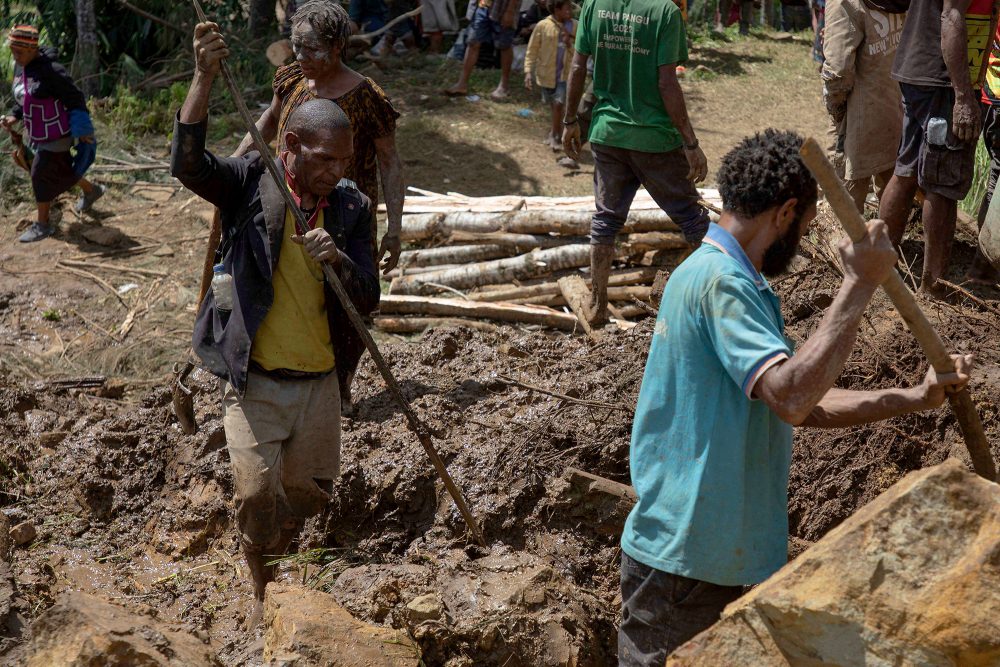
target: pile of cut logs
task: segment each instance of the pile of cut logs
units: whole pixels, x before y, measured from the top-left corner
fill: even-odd
[[[391,333],[415,333],[432,326],[456,323],[491,329],[498,323],[535,326],[591,333],[581,314],[589,293],[590,246],[588,237],[594,206],[593,197],[468,197],[455,193],[441,194],[410,188],[417,195],[406,198],[401,239],[405,245],[398,267],[390,273],[389,294],[383,295],[376,327]],[[656,313],[650,297],[652,283],[660,271],[673,269],[691,251],[679,229],[644,190],[639,190],[618,243],[616,261],[608,285],[613,321],[623,328],[634,326],[634,320]],[[717,190],[700,190],[702,202],[716,213],[721,204]]]

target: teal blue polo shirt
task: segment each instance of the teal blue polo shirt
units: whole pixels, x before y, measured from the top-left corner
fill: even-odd
[[[792,346],[785,338],[779,300],[730,233],[713,223],[702,244],[670,277],[661,302],[637,404],[630,450],[631,479],[639,499],[626,521],[621,549],[635,560],[662,571],[722,585],[747,585],[763,581],[787,561],[787,488],[792,446],[792,427],[778,418],[764,402],[750,398],[755,383],[766,370],[791,356]]]

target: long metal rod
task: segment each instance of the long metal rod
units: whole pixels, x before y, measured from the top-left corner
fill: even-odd
[[[845,186],[815,139],[808,138],[800,150],[803,161],[813,174],[822,189],[827,200],[850,238],[856,242],[864,238],[867,232],[866,225]],[[892,301],[896,309],[922,348],[924,353],[936,371],[943,374],[954,372],[954,362],[937,333],[898,273],[894,271],[882,287]],[[967,388],[948,396],[966,444],[975,473],[991,481],[996,481],[996,468],[982,423]]]
[[[416,435],[457,506],[474,537],[481,546],[486,547],[485,539],[460,490],[453,480],[431,440],[428,432],[413,410],[384,358],[332,266],[323,262],[322,267],[326,279],[347,314],[350,321],[360,336],[387,385],[390,392],[402,410],[410,428]],[[221,70],[231,95],[262,159],[283,197],[287,208],[292,212],[298,233],[303,236],[310,230],[303,213],[292,197],[270,154],[270,150],[259,131],[239,91],[227,62],[222,60]],[[200,22],[209,22],[198,0],[192,0]]]

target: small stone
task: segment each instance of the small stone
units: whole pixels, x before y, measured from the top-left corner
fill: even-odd
[[[416,624],[429,620],[441,620],[444,615],[445,610],[443,602],[438,595],[434,593],[430,593],[415,598],[406,605],[407,616],[411,623]]]
[[[50,448],[54,448],[63,442],[68,435],[68,432],[64,431],[48,431],[41,433],[38,437],[40,446]]]
[[[124,233],[116,228],[99,225],[91,227],[85,227],[81,233],[86,240],[94,244],[107,247],[113,247],[122,244],[126,238]]]
[[[157,257],[171,257],[175,254],[173,250],[169,245],[163,245],[154,250],[152,254]]]
[[[29,543],[34,540],[37,534],[37,530],[31,521],[24,521],[11,528],[9,533],[12,541],[19,546]]]
[[[530,588],[526,588],[523,593],[523,601],[526,606],[536,606],[544,604],[546,599],[546,593],[544,588],[540,587],[532,587]]]

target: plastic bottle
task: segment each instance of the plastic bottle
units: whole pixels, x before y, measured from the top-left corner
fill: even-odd
[[[224,265],[220,263],[214,266],[213,271],[212,290],[216,307],[220,312],[231,312],[233,305],[233,277],[227,273]]]
[[[946,145],[948,128],[948,123],[946,119],[938,117],[933,117],[928,121],[927,130],[927,140],[929,144],[937,146],[942,146]]]

